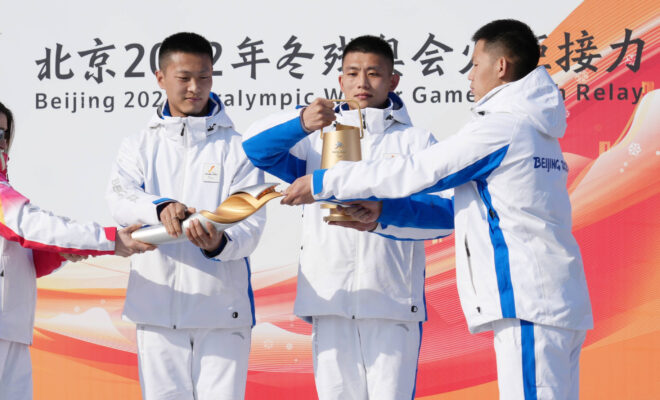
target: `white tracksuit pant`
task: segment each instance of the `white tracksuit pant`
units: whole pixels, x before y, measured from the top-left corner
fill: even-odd
[[[251,327],[223,329],[174,329],[145,325],[138,325],[137,332],[138,358],[143,400],[235,400],[244,399],[251,339]]]
[[[33,396],[33,388],[31,359],[28,345],[24,344],[0,339],[0,400],[31,400]]]
[[[501,400],[575,400],[579,398],[579,356],[587,331],[566,329],[545,325],[535,324],[517,319],[503,319],[491,323],[494,330],[494,344],[497,362],[498,382]]]
[[[312,341],[315,379],[317,391],[320,400],[389,400],[412,399],[414,395],[419,350],[421,342],[422,328],[421,322],[410,322],[381,319],[352,319],[336,316],[318,316],[313,318]]]

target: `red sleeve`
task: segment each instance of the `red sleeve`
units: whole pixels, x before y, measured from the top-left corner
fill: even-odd
[[[59,253],[39,250],[33,250],[33,260],[35,268],[37,278],[47,275],[51,273],[56,269],[60,267],[65,260],[64,258],[59,255]]]

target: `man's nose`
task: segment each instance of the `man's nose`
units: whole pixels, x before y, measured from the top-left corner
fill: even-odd
[[[369,82],[368,78],[366,74],[358,74],[358,87],[369,87]]]
[[[192,92],[196,92],[199,87],[199,83],[197,79],[190,79],[188,87],[188,90]]]

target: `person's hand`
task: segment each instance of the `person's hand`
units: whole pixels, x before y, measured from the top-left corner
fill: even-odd
[[[382,211],[382,201],[371,201],[361,200],[359,201],[346,202],[346,206],[342,205],[342,212],[347,215],[360,222],[370,224],[376,222]]]
[[[301,115],[302,125],[305,130],[310,133],[329,125],[337,119],[334,110],[334,102],[321,98],[317,98],[308,106],[304,108]]]
[[[168,234],[175,238],[179,237],[182,233],[181,221],[185,219],[189,215],[195,212],[194,208],[187,207],[182,203],[176,202],[172,202],[165,206],[160,213],[159,217]]]
[[[220,246],[224,233],[223,231],[218,231],[212,223],[208,222],[206,224],[206,230],[204,230],[199,220],[193,220],[185,233],[190,242],[191,242],[196,246],[208,252],[213,252]]]
[[[142,253],[148,251],[154,250],[156,246],[138,241],[132,239],[131,234],[137,229],[141,228],[141,224],[135,224],[117,231],[117,234],[115,240],[115,255],[126,257],[136,253]]]
[[[84,260],[88,258],[90,256],[86,255],[81,255],[77,254],[67,253],[60,252],[59,255],[68,261],[72,262],[76,262]]]
[[[328,225],[333,225],[338,226],[355,229],[359,231],[372,231],[378,226],[378,222],[373,222],[367,223],[356,221],[330,221]]]
[[[314,199],[311,188],[312,182],[312,175],[308,174],[295,180],[284,192],[284,196],[281,201],[281,204],[290,205],[295,205],[310,204],[314,202]]]

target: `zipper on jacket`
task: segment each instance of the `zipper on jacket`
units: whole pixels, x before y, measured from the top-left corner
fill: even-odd
[[[471,254],[469,248],[467,237],[467,234],[464,239],[464,243],[467,259],[467,266],[469,274],[470,283],[473,291],[476,296],[476,288],[474,284],[474,280],[471,262]],[[477,306],[476,309],[477,313],[478,313],[482,312],[479,306]]]
[[[178,322],[178,299],[176,294],[178,291],[177,284],[180,280],[179,277],[180,269],[177,261],[174,261],[174,278],[172,286],[172,292],[171,320],[173,329],[176,329]],[[187,170],[187,166],[188,158],[185,133],[186,124],[184,120],[180,134],[183,139],[184,154],[183,171],[183,181],[178,187],[183,189],[178,195],[178,199],[182,199],[182,194],[185,193],[185,186]],[[183,246],[179,245],[179,253],[180,259],[183,259]]]
[[[353,291],[352,295],[359,292],[361,288],[360,283],[360,275],[361,275],[359,270],[362,263],[362,260],[360,256],[361,240],[361,232],[357,231],[355,233],[357,236],[355,243],[356,243],[355,250],[355,265],[354,272],[356,276],[355,279],[355,285],[353,286],[357,289]],[[355,301],[354,309],[352,312],[352,319],[355,319],[359,309],[359,296],[355,296],[356,300]]]

